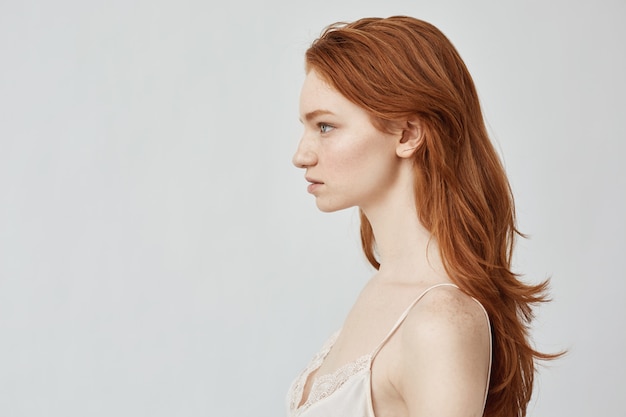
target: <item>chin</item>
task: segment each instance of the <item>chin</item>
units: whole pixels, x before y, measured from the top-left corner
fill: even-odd
[[[322,212],[326,213],[330,213],[335,212],[349,208],[352,206],[347,205],[329,204],[328,202],[324,201],[320,201],[320,199],[316,199],[316,205],[318,209]]]
[[[330,208],[322,207],[321,208],[318,204],[318,209],[322,212],[326,213],[330,213],[335,212],[341,210],[341,209]]]

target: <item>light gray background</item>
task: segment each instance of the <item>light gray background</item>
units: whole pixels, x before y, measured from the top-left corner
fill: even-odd
[[[567,357],[541,370],[529,416],[623,416],[626,337],[624,317],[626,222],[624,150],[626,98],[625,1],[336,1],[230,1],[218,6],[205,1],[28,1],[0,2],[0,416],[284,416],[284,394],[292,379],[341,320],[370,272],[359,250],[356,212],[320,214],[306,191],[302,173],[289,164],[300,134],[297,109],[304,49],[327,23],[367,16],[412,15],[433,22],[451,38],[474,75],[492,135],[502,153],[516,195],[520,226],[532,239],[520,242],[515,268],[533,283],[551,275],[554,302],[539,309],[533,337],[543,350],[571,349]]]

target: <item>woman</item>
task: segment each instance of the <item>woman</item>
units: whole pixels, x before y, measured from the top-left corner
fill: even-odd
[[[384,19],[368,18],[349,24],[331,24],[306,52],[306,77],[301,91],[300,116],[305,130],[292,162],[303,170],[319,210],[329,212],[355,206],[360,208],[362,245],[367,259],[377,270],[360,294],[339,332],[335,333],[292,385],[289,397],[289,415],[302,417],[473,416],[523,417],[532,392],[535,360],[555,357],[535,351],[527,340],[532,304],[545,301],[546,282],[535,286],[522,283],[511,270],[511,257],[516,229],[512,194],[501,163],[487,135],[475,87],[465,65],[448,39],[436,27],[414,18],[399,16]]]

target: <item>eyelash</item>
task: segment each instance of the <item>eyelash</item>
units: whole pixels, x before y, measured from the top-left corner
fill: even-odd
[[[334,128],[333,126],[327,123],[321,122],[317,125],[321,134],[327,133]]]

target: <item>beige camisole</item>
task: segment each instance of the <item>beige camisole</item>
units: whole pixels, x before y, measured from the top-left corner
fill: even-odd
[[[315,377],[308,398],[302,404],[304,387],[311,373],[319,368],[335,342],[340,331],[335,332],[327,341],[322,348],[312,359],[308,365],[294,381],[288,393],[287,400],[288,416],[293,417],[375,417],[373,409],[371,394],[371,373],[372,363],[378,353],[403,322],[414,305],[426,294],[433,289],[442,286],[452,286],[458,288],[453,284],[444,283],[432,286],[427,289],[414,300],[403,313],[382,341],[372,353],[363,356],[341,367],[332,373]],[[490,338],[490,353],[489,370],[484,399],[483,408],[486,402],[491,365],[492,343]],[[485,309],[479,302],[475,300],[481,307],[489,323],[489,319]]]

